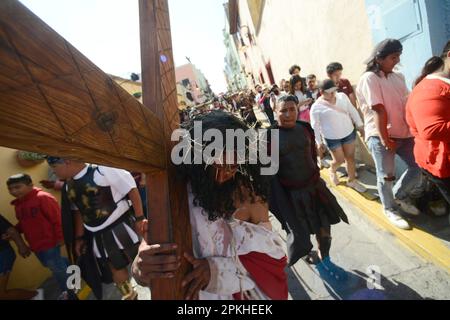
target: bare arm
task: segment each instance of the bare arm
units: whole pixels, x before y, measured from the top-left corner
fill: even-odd
[[[391,149],[395,149],[395,142],[392,141],[389,137],[387,126],[388,124],[388,120],[387,113],[384,106],[385,105],[379,104],[372,107],[372,108],[375,112],[375,122],[377,129],[380,134],[380,138],[382,143],[386,148]]]
[[[27,245],[20,234],[15,227],[10,227],[7,231],[7,233],[11,239],[13,241],[14,241],[17,246],[20,255],[24,258],[30,256],[31,252]]]
[[[349,96],[349,98],[352,104],[356,109],[357,107],[357,99],[355,93],[351,93]]]
[[[133,208],[135,212],[136,217],[144,216],[143,215],[143,210],[142,201],[139,192],[137,188],[133,188],[128,194],[129,197],[132,203]]]
[[[74,221],[75,237],[78,238],[84,236],[84,226],[81,214],[79,211],[74,211]]]

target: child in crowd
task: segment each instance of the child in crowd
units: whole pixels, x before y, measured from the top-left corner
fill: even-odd
[[[19,223],[14,227],[19,233],[23,233],[31,249],[35,254],[43,266],[51,270],[57,280],[62,293],[59,298],[61,300],[76,300],[77,298],[73,290],[68,290],[67,285],[67,281],[68,277],[67,270],[69,263],[68,259],[61,256],[60,247],[63,243],[63,239],[61,221],[61,210],[57,201],[52,195],[39,189],[34,187],[31,177],[26,174],[18,174],[8,178],[7,184],[9,192],[16,199],[10,203],[15,207],[16,217]]]

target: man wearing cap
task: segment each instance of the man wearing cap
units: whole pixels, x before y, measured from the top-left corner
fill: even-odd
[[[408,193],[420,177],[420,171],[415,161],[413,152],[414,146],[414,140],[405,118],[406,114],[405,108],[409,92],[403,75],[393,69],[399,63],[403,48],[399,40],[391,39],[386,39],[376,46],[370,58],[366,61],[367,67],[366,71],[361,78],[357,87],[357,97],[363,113],[365,122],[366,141],[375,162],[377,174],[377,186],[384,209],[384,213],[392,224],[402,229],[410,229],[409,223],[401,216],[399,209],[411,215],[416,215],[420,214],[419,210],[414,206],[408,198]],[[395,185],[395,157],[396,153],[409,167]]]
[[[91,249],[98,261],[99,266],[105,266],[112,273],[112,277],[124,300],[137,300],[137,294],[131,286],[129,280],[129,274],[127,268],[136,255],[142,233],[142,225],[145,219],[141,199],[135,181],[130,173],[124,170],[101,166],[88,165],[83,162],[55,157],[47,157],[47,161],[57,176],[61,179],[66,180],[65,193],[74,215],[75,249],[77,256],[81,256]],[[92,242],[92,248],[86,248],[86,242]]]

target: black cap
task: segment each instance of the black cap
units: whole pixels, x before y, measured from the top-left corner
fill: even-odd
[[[367,64],[369,63],[376,58],[382,57],[382,58],[394,53],[398,53],[398,52],[402,53],[403,49],[403,47],[400,41],[395,39],[391,39],[389,38],[382,41],[376,45],[371,55],[365,62]]]
[[[334,92],[338,90],[338,88],[333,80],[329,79],[325,80],[324,80],[320,86],[320,89],[328,93]]]

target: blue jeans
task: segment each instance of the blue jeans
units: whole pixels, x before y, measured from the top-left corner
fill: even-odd
[[[326,139],[325,137],[326,146],[327,144],[328,149],[333,151],[337,149],[342,147],[344,145],[354,143],[357,137],[356,130],[354,130],[351,134],[346,137],[345,137],[342,139]]]
[[[5,275],[11,272],[16,258],[16,255],[14,251],[11,246],[8,246],[8,247],[0,251],[0,276]]]
[[[414,150],[414,138],[400,139],[393,139],[397,145],[396,151],[388,150],[383,146],[379,137],[370,137],[368,141],[368,146],[374,160],[376,166],[377,178],[377,186],[381,201],[385,209],[398,209],[394,199],[402,200],[408,197],[408,192],[421,180],[421,173],[419,168],[415,161],[413,150]],[[394,181],[385,180],[389,178],[395,177],[395,156],[396,154],[406,163],[407,169],[394,185]]]
[[[67,280],[69,276],[67,269],[69,265],[69,262],[67,258],[61,256],[60,247],[58,246],[48,250],[35,253],[38,259],[39,259],[43,266],[47,267],[52,272],[56,279],[61,290],[63,291],[67,291]]]

